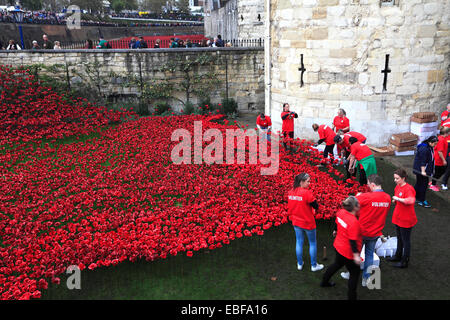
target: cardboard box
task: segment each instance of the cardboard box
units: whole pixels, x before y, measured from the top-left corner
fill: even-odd
[[[416,112],[418,113],[413,113],[413,117],[421,119],[432,119],[437,116],[436,115],[434,112]]]
[[[417,145],[417,141],[403,142],[398,142],[398,140],[393,140],[392,137],[389,141],[390,144],[397,147],[402,147],[415,146]]]
[[[416,153],[415,152],[414,150],[409,150],[407,151],[395,151],[395,156],[412,156]]]
[[[423,119],[412,116],[411,119],[410,117],[411,122],[420,123],[427,123],[434,122],[439,118],[436,116],[432,118],[429,118]]]
[[[416,148],[416,143],[413,144],[415,145],[407,146],[400,146],[392,145],[391,143],[390,147],[395,151],[400,152],[412,150],[413,152]]]
[[[406,133],[393,134],[391,138],[394,142],[398,144],[410,142],[417,142],[418,136],[410,132],[406,132]]]

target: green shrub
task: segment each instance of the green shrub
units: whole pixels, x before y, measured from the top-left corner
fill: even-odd
[[[195,111],[195,106],[189,101],[185,103],[183,110],[183,114],[188,115],[193,114]]]
[[[223,111],[226,115],[237,114],[238,110],[238,105],[236,101],[232,98],[228,98],[230,99],[223,99],[222,101],[222,105]]]
[[[198,108],[195,113],[198,114],[206,114],[211,111],[213,110],[211,101],[209,97],[204,97],[206,98],[202,98],[198,104]]]
[[[155,115],[161,115],[169,111],[171,111],[171,106],[166,102],[160,102],[155,105],[154,110]]]

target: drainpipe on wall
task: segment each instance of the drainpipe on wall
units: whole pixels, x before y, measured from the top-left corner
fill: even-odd
[[[265,36],[264,47],[265,83],[265,113],[272,117],[271,112],[272,111],[271,104],[271,35],[270,15],[271,13],[271,0],[265,0],[266,13],[265,16]]]

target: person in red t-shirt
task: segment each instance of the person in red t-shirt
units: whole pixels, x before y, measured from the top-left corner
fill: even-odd
[[[340,109],[338,110],[338,114],[333,120],[333,127],[332,129],[336,132],[338,132],[340,130],[344,133],[348,132],[350,129],[350,125],[349,120],[346,116],[346,113],[344,109]]]
[[[359,221],[365,249],[365,259],[364,263],[362,285],[366,286],[367,279],[369,278],[368,267],[372,265],[373,261],[373,257],[377,240],[382,235],[382,231],[385,225],[386,219],[391,203],[391,197],[383,191],[381,186],[382,182],[382,178],[376,174],[368,176],[368,186],[372,192],[370,192],[359,194],[356,197],[360,204]]]
[[[270,142],[270,135],[272,123],[270,117],[265,115],[266,114],[262,113],[257,117],[256,124],[260,132],[261,135],[262,133],[262,137],[267,137],[267,138]]]
[[[442,190],[448,190],[448,181],[450,177],[450,164],[449,166],[450,160],[450,133],[447,137],[447,148],[448,152],[446,156],[446,160],[447,164],[446,170],[442,179],[442,181],[441,186]],[[450,128],[450,118],[445,121],[444,122],[444,126],[440,127],[443,128]]]
[[[442,112],[441,117],[441,127],[443,123],[443,122],[447,120],[448,119],[450,119],[450,102],[447,106],[446,110]]]
[[[301,173],[294,178],[294,184],[293,189],[288,192],[288,215],[293,224],[296,236],[296,244],[297,266],[298,270],[302,270],[303,266],[303,249],[304,237],[303,232],[305,232],[308,238],[310,248],[309,250],[311,261],[311,271],[317,271],[322,269],[323,265],[317,263],[316,225],[313,211],[318,209],[318,205],[314,196],[311,190],[309,190],[310,180],[310,176],[306,173]]]
[[[392,223],[396,226],[397,240],[397,248],[395,256],[386,260],[399,263],[394,264],[395,267],[406,268],[410,259],[411,245],[410,240],[412,229],[417,223],[417,218],[415,213],[414,204],[416,200],[416,191],[410,184],[406,183],[407,172],[402,169],[397,169],[394,173],[394,180],[396,185],[392,199],[396,204],[393,214]]]
[[[350,274],[348,285],[348,300],[356,300],[357,295],[356,292],[360,271],[360,266],[361,262],[360,253],[362,245],[362,236],[359,222],[357,218],[360,208],[359,201],[353,196],[349,196],[342,204],[343,208],[336,213],[336,222],[337,230],[333,233],[336,237],[334,243],[336,254],[335,262],[329,266],[323,276],[320,286],[323,287],[330,287],[335,285],[335,283],[330,281],[331,277],[342,267],[345,265]]]
[[[283,106],[283,111],[281,115],[282,121],[282,132],[284,140],[283,145],[286,150],[293,150],[293,147],[292,147],[287,143],[289,139],[294,139],[294,118],[298,118],[298,114],[290,111],[290,107],[288,103],[284,103]]]
[[[361,185],[367,184],[367,176],[373,174],[377,174],[376,162],[374,157],[369,147],[362,143],[357,141],[356,137],[350,137],[349,140],[351,147],[349,159],[349,172],[353,174],[357,165],[359,165],[360,174],[359,181]]]
[[[323,155],[324,158],[328,158],[328,154],[329,154],[333,155],[334,143],[334,138],[336,135],[332,128],[327,125],[319,125],[315,123],[312,126],[313,130],[319,134],[319,139],[317,143],[318,144],[322,144],[320,143],[325,142],[326,146],[324,150]]]
[[[350,131],[346,133],[345,133],[343,138],[347,140],[348,141],[350,137],[352,137],[356,138],[358,142],[365,143],[366,143],[366,137],[362,134],[358,132],[354,131]]]
[[[429,188],[434,191],[439,191],[439,187],[437,187],[437,180],[445,173],[448,164],[446,159],[448,154],[448,138],[450,131],[450,127],[441,127],[440,131],[440,135],[438,137],[438,142],[434,149],[435,170],[433,175],[432,182],[432,186]],[[447,183],[442,183],[445,185]]]

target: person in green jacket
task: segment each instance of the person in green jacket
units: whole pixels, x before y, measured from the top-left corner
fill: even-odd
[[[102,37],[100,37],[100,39],[99,43],[96,48],[99,49],[107,49],[109,48],[108,43],[109,42]]]

